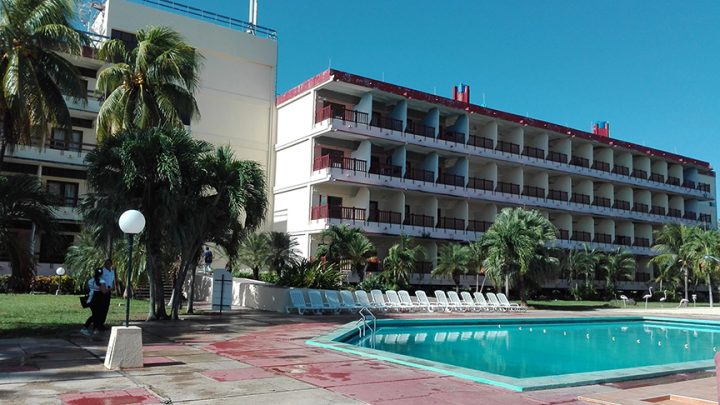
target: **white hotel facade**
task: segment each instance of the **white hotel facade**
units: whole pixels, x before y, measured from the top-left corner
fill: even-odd
[[[299,241],[303,256],[313,256],[319,243],[319,234],[333,223],[360,227],[377,247],[381,259],[400,234],[414,235],[429,253],[412,277],[415,284],[438,284],[443,281],[430,279],[429,271],[435,265],[438,246],[446,241],[474,241],[492,224],[501,208],[522,206],[539,210],[560,230],[557,247],[578,248],[584,243],[607,252],[621,247],[638,256],[638,267],[633,281],[622,285],[626,288],[644,288],[654,275],[648,262],[652,256],[653,232],[666,223],[712,226],[716,223],[715,174],[708,163],[639,145],[430,94],[334,70],[325,71],[278,97],[275,194],[273,220],[275,230],[287,231]]]

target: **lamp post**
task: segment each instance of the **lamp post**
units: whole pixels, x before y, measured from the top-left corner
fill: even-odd
[[[62,267],[58,267],[56,270],[56,275],[59,276],[63,276],[65,273],[65,269]],[[59,295],[60,287],[61,284],[59,280],[58,281],[58,287],[56,291],[56,295]]]
[[[119,225],[122,231],[127,234],[128,244],[128,259],[126,272],[127,274],[127,286],[129,286],[131,282],[132,266],[132,255],[134,235],[140,233],[144,228],[146,222],[142,213],[136,210],[127,210],[119,217]],[[126,313],[125,326],[129,327],[130,303],[130,294],[127,294],[126,301]]]
[[[684,277],[684,298],[685,302],[689,302],[688,299],[688,270],[686,266],[686,263],[681,259],[679,259],[678,262],[682,263],[682,269],[681,267]]]

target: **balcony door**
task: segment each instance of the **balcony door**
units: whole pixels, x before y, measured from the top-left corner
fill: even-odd
[[[336,168],[342,168],[342,164],[344,156],[344,152],[340,150],[325,148],[321,148],[321,156],[329,156],[330,166]]]
[[[370,201],[369,204],[369,216],[368,220],[372,222],[379,222],[379,206],[377,201]]]

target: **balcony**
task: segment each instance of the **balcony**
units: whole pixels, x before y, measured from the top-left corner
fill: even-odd
[[[598,243],[603,243],[608,244],[612,243],[612,238],[610,234],[600,233],[595,233],[593,242]]]
[[[684,215],[683,218],[690,220],[697,220],[697,213],[695,212],[686,210]]]
[[[568,200],[569,193],[567,192],[558,190],[550,189],[548,192],[547,199],[549,199],[559,201],[563,201],[567,202]]]
[[[696,189],[696,183],[693,181],[689,180],[685,180],[682,184],[682,187],[693,189]]]
[[[437,228],[445,229],[458,230],[465,230],[465,222],[463,219],[444,217],[438,217]]]
[[[394,131],[403,132],[403,122],[404,121],[389,117],[373,115],[371,121],[370,125],[373,126]]]
[[[712,217],[711,214],[699,214],[698,219],[698,220],[702,222],[709,223],[712,221]]]
[[[639,169],[633,169],[631,173],[631,177],[633,177],[642,179],[646,179],[648,178],[648,174],[646,171]]]
[[[536,147],[526,146],[525,146],[523,150],[522,155],[534,158],[543,159],[545,159],[545,151],[542,149]]]
[[[415,135],[430,138],[435,138],[435,127],[425,125],[421,123],[413,122],[406,128],[406,133],[414,134]]]
[[[424,227],[425,228],[434,228],[434,218],[431,216],[419,214],[410,214],[405,216],[404,225]]]
[[[545,189],[543,188],[532,186],[527,185],[523,187],[523,195],[530,197],[545,198]]]
[[[709,193],[710,191],[710,184],[704,183],[698,183],[697,188],[698,190]]]
[[[467,145],[488,149],[493,149],[493,143],[492,139],[488,138],[471,135],[470,134]]]
[[[422,169],[410,168],[411,169],[406,169],[405,178],[411,180],[421,181],[434,183],[435,179],[435,175],[433,171],[426,170]]]
[[[635,237],[633,245],[639,247],[650,247],[650,240],[649,238],[645,238]]]
[[[332,118],[341,120],[345,122],[351,122],[357,124],[370,125],[370,121],[369,114],[362,112],[340,108],[333,105],[329,105],[321,108],[316,111],[315,123],[318,123]]]
[[[415,262],[415,273],[420,274],[429,274],[432,272],[433,268],[433,264],[432,262],[422,261],[419,261]]]
[[[650,274],[648,273],[636,273],[635,276],[635,281],[638,282],[649,282],[650,280]]]
[[[665,176],[661,174],[657,173],[653,173],[651,172],[649,179],[652,181],[663,183],[665,182]]]
[[[568,161],[568,156],[567,154],[553,151],[549,151],[546,158],[549,161],[557,162],[562,163],[567,163]]]
[[[438,137],[439,140],[443,140],[449,142],[459,143],[464,144],[465,142],[465,135],[464,133],[452,130],[446,128],[442,128],[440,133]]]
[[[469,220],[468,223],[467,230],[471,232],[487,232],[487,230],[491,227],[493,223],[487,221]]]
[[[337,168],[339,169],[367,173],[367,161],[353,158],[333,156],[331,155],[321,155],[323,156],[316,157],[313,162],[313,171],[316,171],[328,168]]]
[[[614,165],[613,168],[612,173],[618,174],[621,175],[628,176],[630,175],[630,171],[628,167],[620,165]]]
[[[520,186],[517,184],[505,182],[498,181],[497,184],[495,191],[498,192],[513,194],[519,195],[520,193]]]
[[[520,149],[519,145],[514,143],[498,140],[497,143],[495,150],[508,153],[515,154],[520,154]]]
[[[590,233],[589,232],[579,231],[573,231],[571,240],[576,241],[587,242],[591,242],[592,238]]]
[[[479,190],[494,191],[494,186],[493,181],[485,179],[470,177],[468,180],[467,187],[470,188]]]
[[[382,210],[370,210],[368,216],[368,222],[371,222],[387,224],[398,224],[398,225],[402,223],[401,217],[401,213],[392,211]]]
[[[651,214],[660,215],[666,215],[666,211],[664,207],[660,206],[653,205],[651,208],[650,212]]]
[[[590,196],[585,194],[577,193],[572,193],[571,198],[571,202],[582,204],[590,205],[591,201]]]
[[[616,235],[615,239],[614,244],[619,245],[627,246],[631,246],[632,244],[632,239],[628,236],[624,236]]]
[[[636,212],[647,213],[649,212],[649,207],[647,204],[639,203],[634,203],[632,209],[632,211]]]
[[[558,229],[558,239],[563,240],[570,240],[569,231],[564,229]]]
[[[54,206],[60,207],[64,207],[75,208],[78,206],[78,202],[79,200],[78,196],[51,195],[52,201]],[[77,188],[75,190],[77,193]]]
[[[577,156],[572,156],[572,157],[570,161],[570,165],[587,168],[591,167],[590,166],[589,159]]]
[[[602,207],[610,208],[611,206],[611,201],[609,198],[603,197],[595,197],[592,203],[592,205]]]
[[[670,185],[680,186],[681,184],[681,182],[679,178],[677,177],[668,176],[666,183]]]
[[[630,211],[631,209],[631,205],[629,201],[622,200],[618,200],[616,199],[614,203],[614,204],[613,208],[623,210]]]
[[[355,221],[366,221],[365,208],[348,207],[324,204],[324,205],[313,206],[311,209],[311,220],[330,219],[335,219]]]
[[[681,218],[682,216],[682,212],[680,209],[670,208],[669,207],[667,214],[667,216],[677,218]]]
[[[611,171],[610,164],[606,162],[595,160],[594,159],[592,168],[596,170],[604,171],[605,172],[609,172]]]
[[[402,177],[402,167],[400,166],[388,164],[381,164],[371,164],[369,171],[369,173],[374,174],[385,176],[400,178]]]
[[[438,177],[437,183],[459,187],[465,187],[465,180],[464,176],[457,175],[448,173],[441,173]]]

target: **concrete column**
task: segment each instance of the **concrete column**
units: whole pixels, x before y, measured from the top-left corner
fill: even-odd
[[[356,159],[363,160],[369,165],[371,158],[372,145],[370,141],[366,140],[362,140],[360,144],[357,149],[351,152],[350,157]]]
[[[394,119],[402,121],[402,125],[403,131],[407,126],[407,100],[401,100],[394,108],[390,115]]]
[[[368,92],[363,94],[359,103],[354,106],[354,110],[364,113],[368,114],[370,120],[372,121],[372,117],[373,97],[372,93]]]
[[[487,124],[483,126],[480,132],[480,136],[486,138],[491,139],[494,147],[497,143],[498,137],[498,124],[494,121],[492,121]]]
[[[392,156],[392,165],[400,166],[401,170],[401,175],[404,177],[406,173],[406,148],[404,145],[398,147],[393,151]]]
[[[427,154],[424,160],[423,165],[424,170],[432,171],[434,174],[434,180],[436,181],[438,176],[438,172],[439,158],[438,154],[436,152],[432,152]]]
[[[469,120],[467,114],[462,114],[464,115],[459,115],[456,119],[455,123],[450,127],[451,130],[463,133],[464,135],[464,143],[466,143],[468,138],[469,130]]]
[[[423,125],[429,126],[434,128],[434,135],[437,139],[439,132],[440,120],[440,116],[438,108],[432,108],[427,114],[423,121]]]

